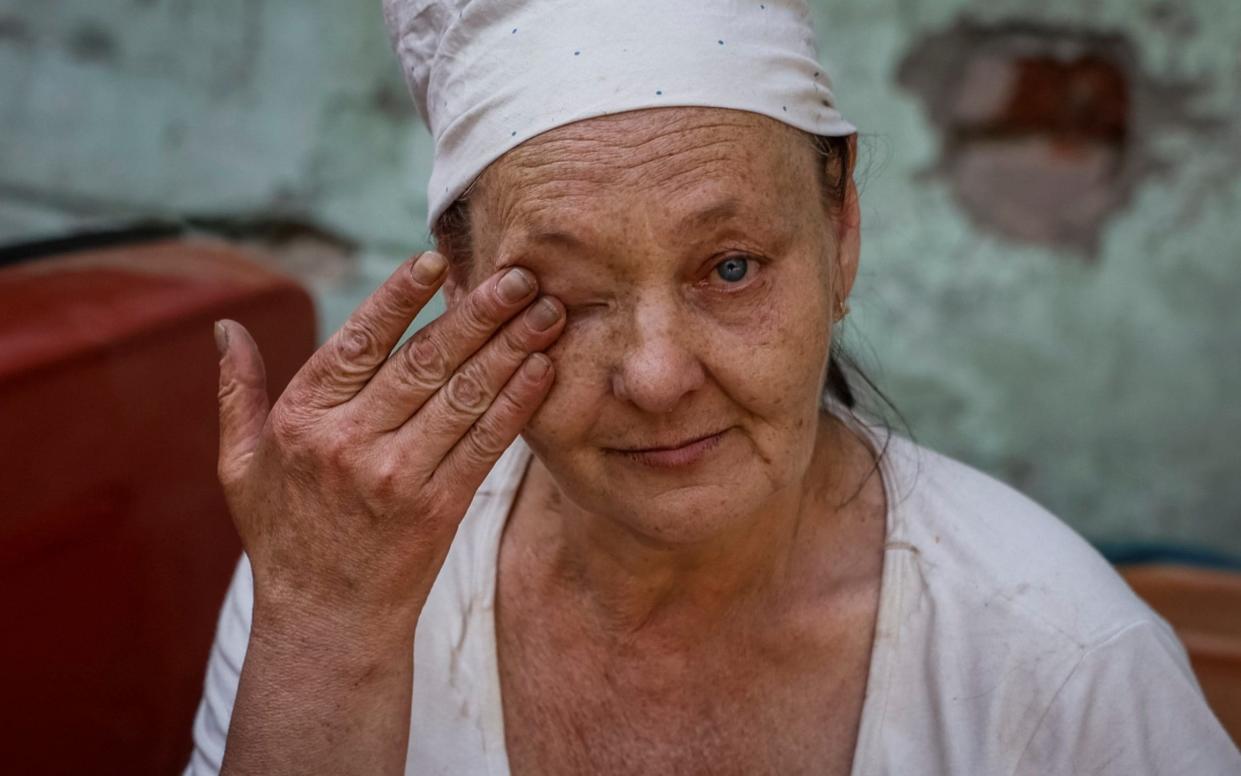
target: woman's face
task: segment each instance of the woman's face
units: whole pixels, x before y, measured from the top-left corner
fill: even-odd
[[[632,112],[575,123],[533,138],[496,161],[479,180],[471,199],[474,286],[501,266],[520,265],[535,271],[544,292],[560,298],[567,310],[567,327],[549,354],[555,365],[555,387],[523,435],[567,498],[583,509],[610,517],[659,542],[688,543],[709,538],[765,508],[782,491],[800,486],[815,444],[833,311],[852,283],[857,257],[856,208],[832,215],[824,211],[819,166],[824,164],[805,134],[756,114],[722,109],[668,108]]]

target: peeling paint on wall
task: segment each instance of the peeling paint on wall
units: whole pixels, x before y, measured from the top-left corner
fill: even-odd
[[[1128,204],[1135,189],[1150,175],[1166,171],[1176,160],[1162,155],[1150,143],[1166,125],[1182,125],[1209,132],[1221,122],[1195,112],[1192,101],[1205,87],[1200,81],[1163,81],[1143,72],[1130,40],[1118,34],[1021,22],[981,25],[966,19],[916,42],[899,65],[897,83],[919,97],[941,139],[941,158],[926,173],[946,178],[958,202],[979,227],[1010,239],[1044,245],[1091,257],[1097,254],[1105,223]]]

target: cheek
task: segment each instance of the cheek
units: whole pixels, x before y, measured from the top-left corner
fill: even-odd
[[[609,377],[613,355],[609,349],[610,338],[601,334],[596,327],[576,323],[571,319],[563,335],[547,352],[554,365],[555,379],[550,393],[527,426],[527,433],[548,448],[564,447],[588,435],[610,395]]]
[[[726,320],[721,316],[703,316],[695,325],[708,335],[704,342],[704,360],[722,387],[735,401],[774,421],[777,415],[801,415],[818,408],[818,398],[824,376],[829,342],[825,298],[817,273],[788,273],[771,284],[769,291],[741,314]]]
[[[709,385],[690,414],[706,412],[758,417],[777,427],[802,427],[807,415],[817,414],[828,349],[827,293],[818,274],[807,261],[802,272],[788,272],[771,282],[765,292],[752,298],[719,305],[691,306],[683,309],[683,347],[691,351],[710,375]],[[589,314],[578,320],[571,319],[561,339],[548,351],[556,370],[554,388],[527,427],[527,436],[546,451],[566,450],[589,439],[598,422],[614,425],[626,411],[616,405],[610,381],[618,363],[617,343],[624,341],[624,319],[603,314]]]
[[[737,346],[726,353],[715,352],[710,358],[709,368],[723,391],[750,414],[762,419],[766,425],[776,427],[803,426],[807,415],[817,411],[826,363],[826,341],[821,335],[798,335],[799,327],[781,326],[773,329],[784,336],[759,337],[754,347]]]

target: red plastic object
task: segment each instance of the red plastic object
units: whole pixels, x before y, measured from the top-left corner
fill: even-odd
[[[1166,564],[1129,565],[1120,569],[1126,580],[1141,597],[1170,623],[1184,644],[1200,684],[1212,708],[1235,742],[1241,745],[1241,573],[1230,571]]]
[[[218,609],[240,549],[215,476],[217,439],[217,360],[211,323],[222,316],[239,320],[251,330],[264,354],[273,398],[315,347],[315,318],[312,300],[296,283],[261,267],[225,244],[181,240],[39,259],[0,269],[0,760],[6,773],[172,774],[180,772],[188,757],[192,724]]]

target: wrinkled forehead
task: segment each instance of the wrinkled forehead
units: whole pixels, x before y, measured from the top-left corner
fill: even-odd
[[[494,256],[535,235],[560,235],[583,242],[614,239],[619,234],[656,239],[692,238],[694,229],[706,229],[723,218],[740,222],[796,219],[817,202],[817,156],[807,134],[766,117],[742,111],[710,108],[661,108],[618,114],[570,124],[526,141],[492,164],[480,178],[470,199],[474,244],[480,257]]]

